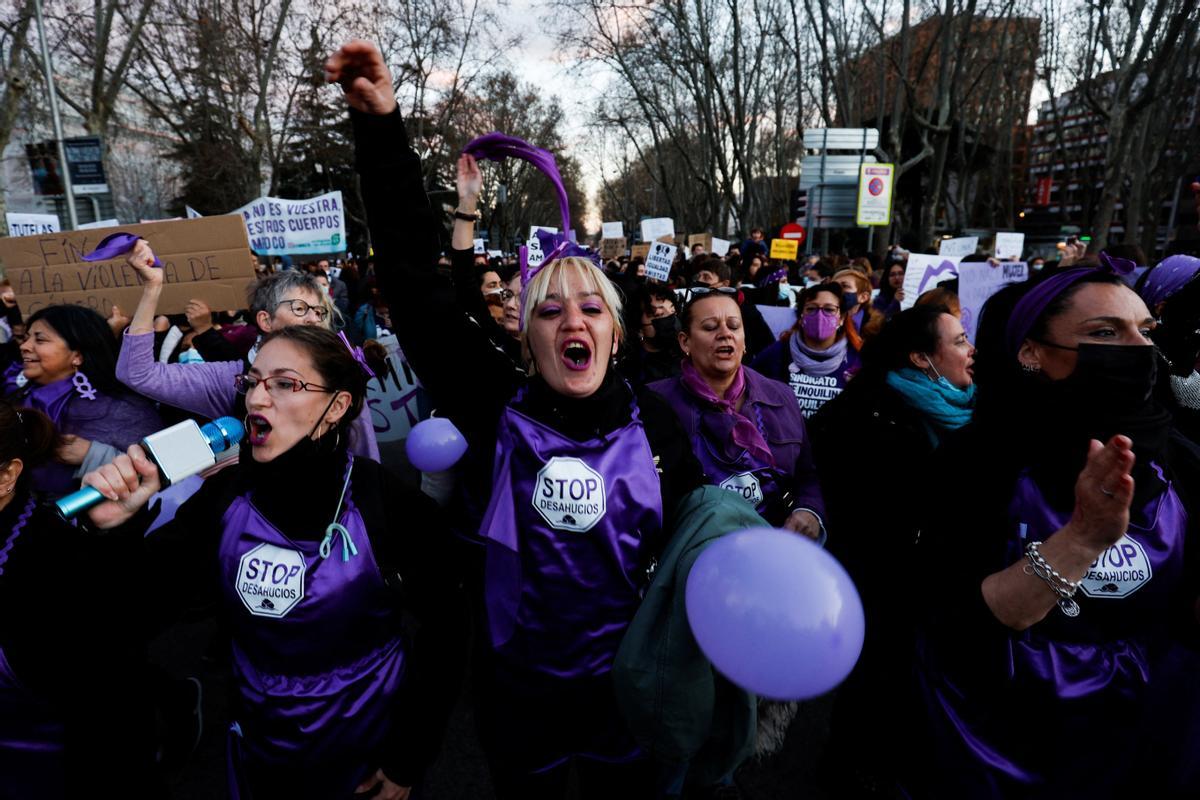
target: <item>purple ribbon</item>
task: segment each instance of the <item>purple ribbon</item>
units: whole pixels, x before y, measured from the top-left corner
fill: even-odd
[[[464,147],[463,152],[476,158],[499,162],[509,157],[526,161],[545,174],[551,181],[558,195],[563,231],[569,231],[571,226],[568,197],[553,154],[544,149],[533,146],[521,139],[496,132],[491,132],[473,140]]]
[[[113,259],[126,254],[133,250],[137,243],[142,237],[126,232],[118,232],[106,236],[91,253],[82,256],[83,260],[89,262]],[[161,268],[163,263],[155,256],[153,266]]]
[[[1006,327],[1006,345],[1010,355],[1015,358],[1029,333],[1050,303],[1082,279],[1097,272],[1108,272],[1123,275],[1132,271],[1137,265],[1128,259],[1112,257],[1105,253],[1100,254],[1100,266],[1071,268],[1058,272],[1034,286],[1015,305]]]
[[[342,342],[369,378],[375,378],[376,376],[374,372],[368,364],[362,349],[352,344],[344,332],[338,332],[337,336]]]

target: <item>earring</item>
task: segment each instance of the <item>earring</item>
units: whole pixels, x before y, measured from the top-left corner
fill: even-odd
[[[1040,366],[1035,364],[1022,364],[1021,367],[1023,371],[1027,374],[1034,374],[1040,372]]]

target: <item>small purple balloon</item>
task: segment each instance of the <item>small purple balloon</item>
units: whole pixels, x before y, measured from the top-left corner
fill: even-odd
[[[466,451],[468,444],[458,429],[448,418],[432,417],[416,424],[411,430],[406,442],[406,451],[410,462],[418,469],[424,472],[435,472],[448,469],[458,462]]]
[[[738,687],[774,700],[798,700],[818,696],[835,688],[851,671],[860,655],[864,634],[864,614],[859,594],[845,569],[824,550],[800,534],[769,528],[752,528],[726,535],[708,546],[697,559],[688,575],[685,592],[687,616],[697,643],[716,668]]]

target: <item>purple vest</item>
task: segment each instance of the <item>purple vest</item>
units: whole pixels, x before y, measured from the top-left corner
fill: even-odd
[[[789,360],[786,380],[796,398],[803,416],[807,419],[814,415],[824,403],[838,396],[844,389],[848,380],[854,375],[859,365],[858,354],[848,347],[846,357],[838,368],[830,374],[821,376],[804,374],[798,365]]]
[[[404,649],[391,597],[375,560],[363,521],[348,492],[340,521],[358,552],[344,560],[338,539],[328,559],[321,556],[319,542],[291,540],[271,524],[254,506],[248,494],[236,499],[223,516],[223,532],[219,549],[223,602],[232,624],[233,666],[238,698],[237,717],[241,738],[236,742],[237,760],[250,760],[259,768],[287,770],[291,777],[311,774],[312,796],[349,796],[358,783],[377,768],[374,751],[388,733],[394,710],[391,705],[404,677]]]
[[[480,530],[486,542],[485,590],[490,638],[496,653],[511,666],[563,678],[597,676],[609,672],[622,637],[637,608],[644,583],[642,543],[657,536],[662,526],[661,490],[654,460],[634,403],[631,422],[614,432],[585,442],[576,442],[508,406],[499,423],[492,495]]]
[[[0,797],[39,797],[50,798],[64,796],[63,773],[63,726],[60,715],[45,701],[31,693],[14,672],[4,652],[0,646]],[[35,500],[31,498],[0,549],[0,574],[8,558],[12,545],[20,535],[34,508]],[[7,609],[3,613],[16,613],[15,609]]]
[[[1160,695],[1171,669],[1164,661],[1163,630],[1170,615],[1170,597],[1183,577],[1184,537],[1188,516],[1173,486],[1168,483],[1160,494],[1132,515],[1128,532],[1097,559],[1083,579],[1076,597],[1082,613],[1071,619],[1054,606],[1045,619],[1024,631],[1008,633],[1005,659],[1007,679],[1003,685],[966,691],[952,676],[941,673],[935,651],[922,645],[922,689],[933,716],[935,735],[947,752],[966,753],[969,758],[956,769],[964,784],[954,789],[972,797],[1027,797],[1032,790],[1071,785],[1073,779],[1110,787],[1135,768],[1125,760],[1144,738],[1166,733],[1169,713],[1150,697]],[[1044,540],[1067,523],[1071,514],[1051,508],[1027,473],[1019,479],[1010,509],[1013,531],[1008,544],[1008,564],[1021,561],[1027,541]]]

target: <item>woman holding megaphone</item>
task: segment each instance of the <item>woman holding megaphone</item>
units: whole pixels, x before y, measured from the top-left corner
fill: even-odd
[[[251,368],[235,380],[245,398],[247,443],[238,465],[212,476],[147,543],[142,587],[152,621],[168,621],[198,596],[211,595],[225,614],[232,636],[233,720],[229,737],[231,793],[237,798],[346,798],[358,791],[382,798],[405,798],[438,747],[461,655],[453,652],[457,634],[455,584],[438,572],[447,561],[435,552],[447,536],[432,504],[375,462],[349,453],[347,429],[363,407],[368,373],[359,356],[328,330],[301,325],[284,327],[265,339]],[[157,472],[137,447],[84,479],[109,499],[88,513],[97,528],[144,531],[153,518],[145,503],[160,486]],[[422,623],[414,640],[401,623],[407,615]]]

